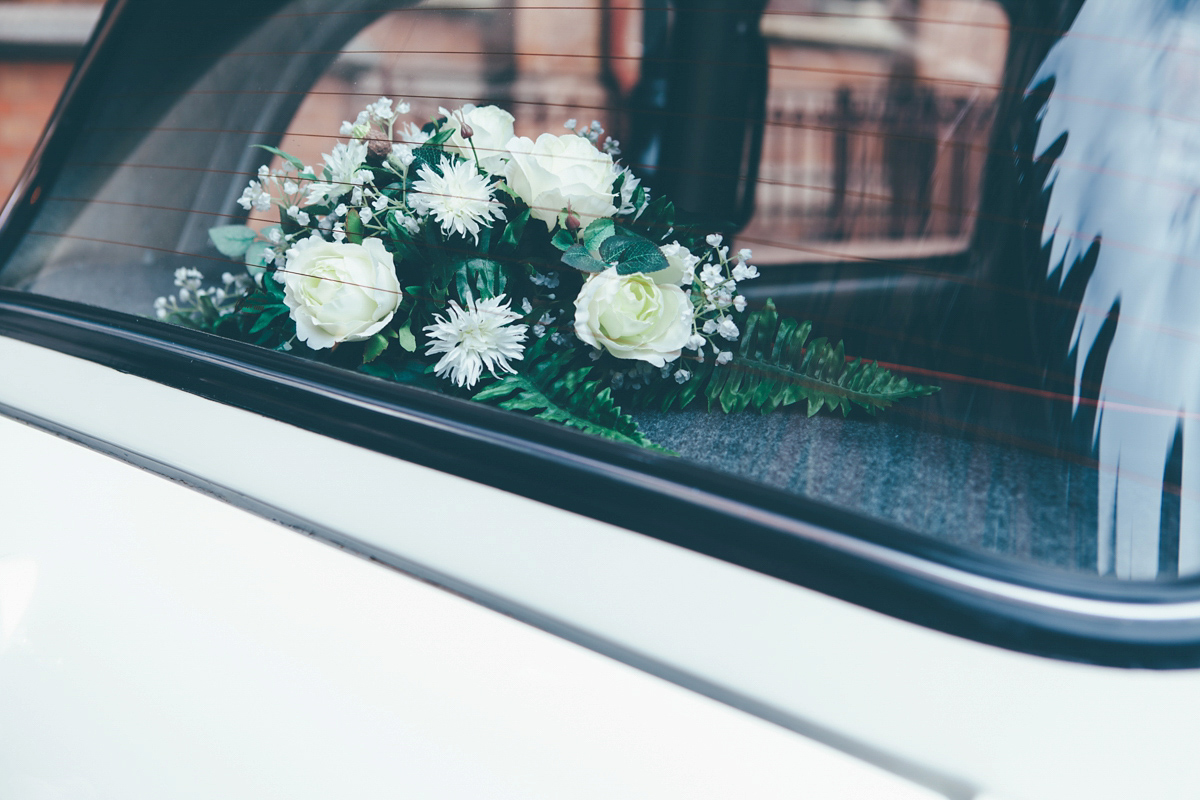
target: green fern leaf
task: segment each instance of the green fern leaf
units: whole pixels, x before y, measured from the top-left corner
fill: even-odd
[[[872,415],[900,400],[930,395],[940,388],[913,383],[872,362],[861,359],[846,360],[843,342],[832,344],[824,337],[808,341],[812,324],[781,317],[769,300],[764,309],[747,315],[734,359],[725,365],[701,364],[694,371],[693,378],[681,386],[664,385],[655,397],[648,398],[665,409],[684,408],[700,395],[706,398],[709,408],[718,407],[729,414],[751,408],[767,413],[784,406],[805,402],[809,417],[826,408],[848,414],[853,406],[859,406]]]
[[[504,409],[529,413],[538,418],[559,423],[609,439],[665,452],[646,437],[639,429],[635,421],[616,404],[608,387],[601,388],[601,380],[588,380],[594,367],[572,365],[570,351],[546,353],[545,339],[540,339],[527,348],[519,373],[506,375],[473,395],[473,400],[494,403]]]

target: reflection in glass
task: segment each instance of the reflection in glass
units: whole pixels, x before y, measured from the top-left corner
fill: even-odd
[[[0,268],[0,285],[146,315],[179,266],[198,267],[211,277],[228,268],[207,238],[208,227],[247,220],[235,201],[249,176],[272,156],[248,145],[269,141],[313,164],[334,144],[338,124],[381,95],[409,100],[417,123],[468,102],[509,107],[521,136],[561,128],[566,119],[601,120],[647,183],[701,215],[731,223],[764,270],[752,302],[767,300],[861,353],[944,391],[881,418],[638,412],[649,436],[714,469],[846,509],[938,540],[1033,565],[1127,579],[1168,578],[1200,572],[1197,320],[1197,187],[1200,183],[1200,12],[1192,2],[1105,0],[1022,3],[987,0],[691,0],[562,4],[295,0],[250,20],[224,0],[208,6],[145,12],[122,33],[129,41],[98,88],[69,159],[24,238]]]

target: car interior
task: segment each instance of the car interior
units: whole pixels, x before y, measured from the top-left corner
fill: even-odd
[[[1172,42],[1170,3],[1133,4],[1118,14],[1109,0],[756,0],[680,0],[571,6],[458,0],[382,4],[376,0],[271,0],[253,5],[215,0],[175,7],[133,4],[118,34],[127,45],[96,68],[71,150],[48,165],[53,175],[23,233],[0,243],[0,285],[147,317],[181,265],[216,277],[231,267],[207,238],[210,226],[257,220],[235,203],[249,175],[275,158],[254,143],[274,144],[312,164],[336,141],[337,124],[380,95],[406,99],[419,122],[467,102],[511,108],[519,134],[560,129],[566,119],[597,120],[621,143],[622,159],[657,193],[753,250],[762,275],[747,297],[813,323],[819,335],[941,391],[879,414],[725,414],[696,405],[682,411],[637,410],[638,425],[661,444],[720,472],[847,510],[921,536],[1046,572],[1161,581],[1200,572],[1191,541],[1197,467],[1186,448],[1200,395],[1189,381],[1149,383],[1148,377],[1193,362],[1199,324],[1181,317],[1187,305],[1190,196],[1172,194],[1144,208],[1147,221],[1121,229],[1096,208],[1163,185],[1191,163],[1139,165],[1132,143],[1140,125],[1167,125],[1149,135],[1185,143],[1196,125],[1173,111],[1177,90],[1163,91],[1134,108],[1119,82],[1097,83],[1104,47],[1128,47],[1173,85],[1194,53]]]

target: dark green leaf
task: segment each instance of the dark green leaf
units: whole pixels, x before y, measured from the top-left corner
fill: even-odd
[[[628,173],[622,171],[613,182],[613,195],[619,197]]]
[[[576,243],[576,239],[575,235],[571,233],[564,228],[560,228],[553,236],[551,241],[552,245],[561,251],[565,251],[569,249]]]
[[[396,212],[389,211],[386,215],[386,227],[391,240],[388,244],[388,250],[393,253],[397,264],[405,261],[419,259],[419,252],[414,245],[412,237],[402,223],[397,220]]]
[[[363,168],[367,169],[372,175],[372,182],[377,186],[386,186],[392,181],[396,179],[397,175],[394,170],[386,166],[386,160],[384,166],[375,166],[367,165]]]
[[[391,363],[386,359],[358,366],[359,371],[366,374],[401,383],[420,385],[430,389],[438,389],[442,387],[442,381],[427,372],[424,364],[414,359],[409,359],[397,364]]]
[[[582,235],[583,244],[589,253],[594,255],[599,254],[599,249],[602,243],[616,233],[615,225],[611,219],[597,219],[585,228]]]
[[[607,264],[593,257],[584,245],[576,244],[563,253],[561,260],[567,265],[585,272],[594,273],[601,272],[608,268]]]
[[[347,213],[345,227],[348,242],[355,244],[361,244],[363,239],[363,225],[356,209],[350,209]]]
[[[704,396],[710,405],[731,414],[751,407],[765,414],[783,406],[803,402],[809,416],[825,408],[847,414],[853,404],[873,414],[899,400],[930,395],[939,388],[914,384],[875,364],[858,359],[847,361],[841,341],[835,345],[822,338],[808,342],[812,324],[780,317],[770,300],[763,310],[746,315],[741,327],[742,333],[732,361],[719,367],[710,361],[692,366],[693,377],[681,386],[669,381],[654,385],[634,396],[636,401],[665,409],[686,407],[695,397]]]
[[[423,143],[424,146],[434,147],[445,143],[452,137],[457,129],[451,125],[443,128]]]
[[[302,226],[292,217],[288,215],[285,208],[279,206],[279,225],[284,234],[289,235],[305,232],[307,230]]]
[[[530,217],[530,209],[524,209],[521,213],[514,218],[508,223],[500,240],[500,244],[509,247],[513,249],[517,249],[524,232],[526,223]]]
[[[646,203],[646,193],[645,188],[640,184],[634,191],[632,198],[632,205],[636,208],[640,208]]]
[[[430,145],[427,143],[413,150],[413,160],[408,168],[407,174],[410,180],[419,176],[418,172],[422,166],[427,166],[437,174],[441,174],[440,165],[442,159],[447,157],[446,153],[439,147]]]
[[[530,413],[539,418],[559,423],[614,440],[662,451],[638,429],[635,422],[616,405],[608,388],[603,387],[600,380],[589,379],[593,366],[572,366],[570,351],[548,349],[549,336],[535,341],[525,352],[520,373],[507,375],[474,393],[473,400],[494,403],[505,409]]]
[[[275,320],[289,311],[287,307],[272,306],[263,310],[248,332],[253,333],[263,330],[269,326]]]
[[[675,210],[673,204],[664,196],[660,196],[647,205],[637,221],[638,226],[648,231],[650,236],[656,241],[660,241],[667,236],[675,224]]]
[[[381,334],[376,334],[367,341],[364,351],[363,363],[369,363],[373,361],[386,350],[389,344],[388,340]]]
[[[263,288],[266,294],[282,305],[286,294],[284,285],[276,279],[266,280],[264,279],[262,283]]]
[[[600,247],[601,258],[610,263],[616,262],[618,273],[624,275],[636,273],[652,273],[666,268],[670,265],[657,246],[648,240],[638,236],[614,235],[603,241]]]
[[[488,299],[504,293],[507,278],[503,265],[493,260],[482,258],[472,258],[459,262],[454,274],[455,285],[460,299],[464,302],[468,294],[478,299]]]

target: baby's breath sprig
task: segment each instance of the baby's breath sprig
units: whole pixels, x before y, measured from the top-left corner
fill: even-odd
[[[204,286],[204,276],[198,269],[181,267],[174,272],[174,284],[178,289],[178,293],[165,297],[159,297],[154,304],[155,315],[158,319],[197,328],[210,328],[221,318],[235,311],[238,302],[251,287],[250,275],[234,275],[228,272],[222,274],[221,285]]]
[[[724,365],[734,358],[732,350],[725,348],[727,343],[736,342],[741,333],[729,310],[744,312],[747,304],[746,298],[738,292],[739,283],[759,277],[758,268],[748,263],[753,253],[748,249],[740,249],[731,260],[728,246],[723,244],[723,236],[715,233],[707,236],[705,240],[709,247],[703,254],[691,284],[691,296],[695,309],[693,333],[684,348],[695,351],[697,361],[704,362],[706,344],[710,349],[717,365]],[[691,376],[676,376],[676,380],[683,383]]]

